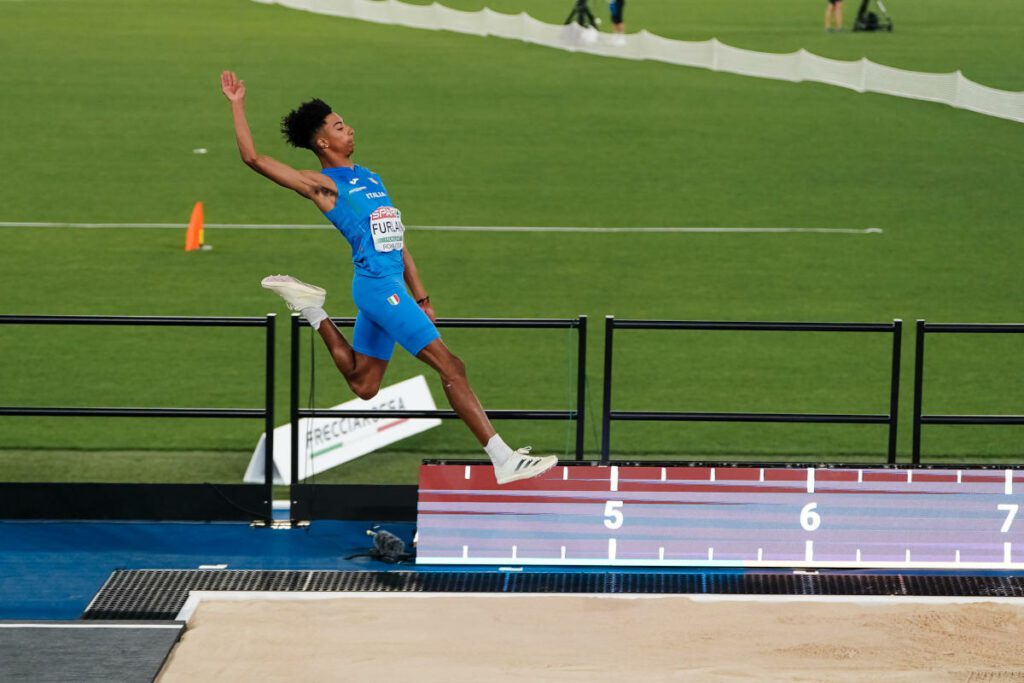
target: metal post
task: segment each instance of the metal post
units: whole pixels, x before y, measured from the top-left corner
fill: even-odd
[[[605,318],[604,367],[603,388],[602,424],[601,463],[607,464],[609,460],[610,446],[610,428],[612,365],[612,357],[614,317],[610,315]]]
[[[580,315],[578,319],[577,384],[576,417],[576,460],[581,462],[584,458],[585,418],[586,368],[587,330],[587,315]]]
[[[912,449],[912,463],[916,465],[920,463],[922,399],[925,329],[925,322],[922,318],[916,321],[916,340],[915,363]]]
[[[888,464],[896,464],[896,459],[900,376],[901,358],[902,319],[893,319],[893,336],[891,382],[891,391],[889,417]]]
[[[290,466],[291,472],[290,483],[293,487],[297,482],[298,461],[299,399],[300,354],[299,350],[300,340],[299,314],[292,314],[290,320],[291,324],[290,337],[290,410],[289,418],[290,430]],[[295,498],[290,493],[290,499]],[[292,500],[293,507],[296,501]]]
[[[272,519],[273,483],[274,457],[274,426],[275,374],[275,336],[276,314],[267,314],[266,319],[266,357],[265,400],[266,404],[265,413],[265,477],[264,481],[266,501],[265,501],[268,524]]]

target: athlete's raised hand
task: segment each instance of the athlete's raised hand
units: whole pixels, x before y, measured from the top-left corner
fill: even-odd
[[[234,72],[230,71],[224,71],[221,75],[221,81],[222,91],[227,99],[231,102],[240,102],[244,100],[245,94],[245,86],[243,81],[239,80]]]

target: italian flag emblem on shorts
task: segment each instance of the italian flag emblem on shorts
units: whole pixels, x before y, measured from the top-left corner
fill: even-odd
[[[393,306],[397,306],[399,302],[399,298],[397,294],[391,294],[393,295],[389,296],[387,300],[389,304]]]

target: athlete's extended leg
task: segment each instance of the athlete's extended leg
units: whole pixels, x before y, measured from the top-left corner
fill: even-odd
[[[416,357],[429,365],[439,373],[444,391],[452,408],[467,425],[482,446],[486,446],[496,432],[475,394],[469,384],[464,363],[449,350],[440,339],[435,339],[418,353]]]
[[[427,363],[439,373],[446,396],[453,409],[466,424],[482,445],[494,464],[497,483],[503,484],[540,475],[558,463],[556,456],[533,457],[529,455],[529,447],[514,451],[498,436],[468,381],[464,363],[449,350],[440,339],[434,339],[417,354],[417,358]]]

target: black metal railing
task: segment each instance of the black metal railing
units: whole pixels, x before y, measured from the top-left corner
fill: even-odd
[[[577,352],[576,409],[561,410],[517,409],[484,410],[489,418],[499,420],[573,420],[576,424],[575,457],[582,461],[584,449],[587,316],[580,316],[576,318],[558,319],[511,318],[440,318],[435,323],[438,328],[466,328],[483,329],[492,328],[515,329],[577,329]],[[298,431],[295,427],[300,417],[353,417],[357,418],[378,417],[459,419],[454,410],[361,410],[299,409],[299,331],[301,327],[309,327],[308,322],[293,314],[291,330],[291,374],[290,409],[292,429],[291,442],[292,471],[293,483],[297,468],[298,446]],[[355,317],[331,318],[335,324],[342,327],[352,327],[355,323]]]
[[[921,450],[921,424],[950,425],[1024,425],[1024,415],[922,415],[924,360],[925,338],[927,333],[938,334],[942,333],[973,334],[1024,334],[1024,324],[942,323],[928,323],[920,318],[916,323],[916,345],[914,387],[912,458],[913,464],[920,464]]]
[[[605,323],[601,463],[609,462],[611,421],[661,421],[867,424],[888,425],[888,464],[896,464],[902,322],[876,323],[742,322],[651,320],[618,320],[608,315]],[[623,411],[611,409],[614,329],[714,331],[880,333],[893,335],[888,414]],[[263,419],[266,433],[264,481],[260,484],[148,484],[0,483],[0,518],[38,518],[271,520],[274,463],[275,315],[260,317],[86,316],[32,316],[0,315],[0,325],[52,325],[265,328],[265,405],[261,408],[47,406],[0,406],[0,416]],[[298,420],[302,417],[351,417],[458,418],[453,410],[336,410],[299,407],[299,332],[307,323],[295,314],[291,318],[290,379],[291,467],[292,519],[336,518],[375,519],[406,519],[415,506],[416,486],[338,485],[340,504],[330,496],[320,497],[314,510],[311,493],[318,485],[298,484]],[[453,318],[437,320],[438,328],[575,329],[577,333],[576,406],[566,410],[487,410],[488,417],[498,420],[574,420],[576,429],[575,457],[577,462],[584,460],[587,316],[564,319],[529,319]],[[921,425],[1024,425],[1024,415],[922,415],[925,336],[934,333],[983,334],[1024,333],[1024,324],[928,323],[920,319],[917,323],[913,407],[912,465],[920,465]],[[355,318],[334,318],[335,325],[352,327]]]
[[[266,433],[265,479],[255,496],[251,495],[254,485],[52,484],[19,484],[21,495],[14,498],[0,494],[0,517],[32,517],[31,510],[60,501],[64,503],[66,516],[84,516],[76,513],[95,509],[106,518],[156,517],[171,519],[214,519],[225,502],[229,507],[222,510],[232,519],[240,519],[242,515],[270,522],[272,501],[274,406],[275,314],[262,317],[117,316],[40,316],[0,315],[0,325],[123,326],[265,328],[265,363],[264,408],[103,407],[39,406],[0,406],[0,416],[177,418],[263,419]],[[185,488],[211,488],[202,494],[212,505],[201,504],[180,494]],[[31,486],[41,487],[35,497],[26,493]],[[61,509],[51,509],[48,516],[61,517]],[[243,490],[250,494],[237,501],[232,499]]]
[[[902,321],[897,319],[890,323],[820,323],[798,322],[731,322],[652,320],[617,320],[612,316],[606,316],[605,334],[601,456],[602,462],[608,462],[610,450],[610,430],[612,420],[789,423],[880,424],[888,424],[888,438],[887,455],[889,463],[896,463],[896,454]],[[883,414],[700,412],[636,411],[615,411],[611,409],[613,341],[615,328],[623,329],[664,330],[826,332],[850,333],[854,332],[887,333],[892,335],[892,346],[889,414]]]

